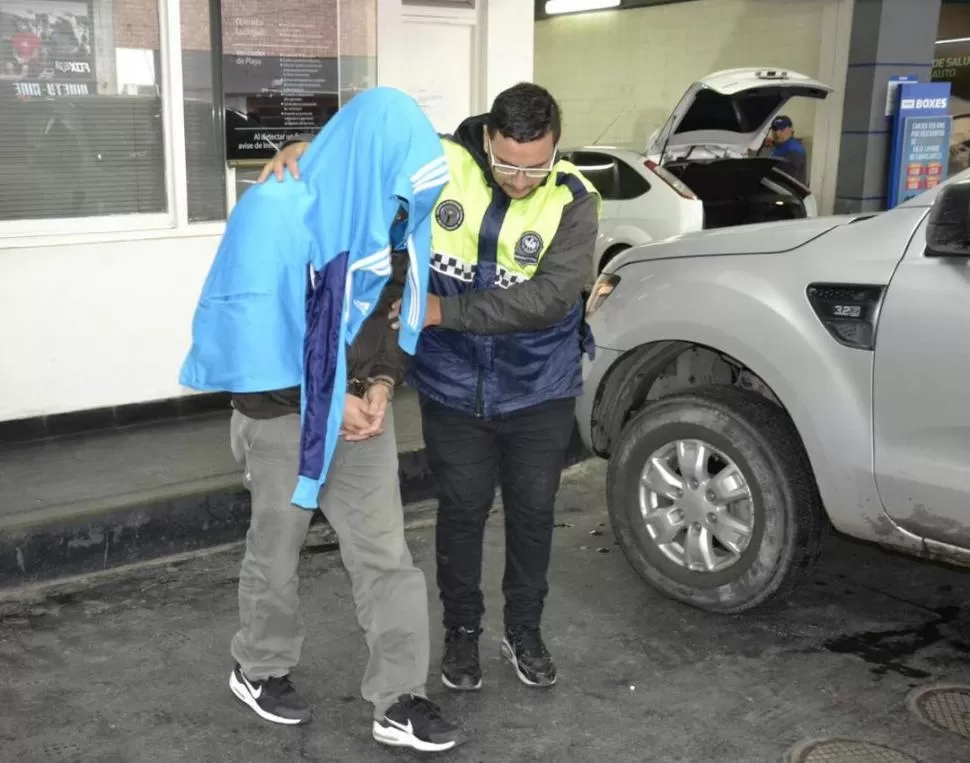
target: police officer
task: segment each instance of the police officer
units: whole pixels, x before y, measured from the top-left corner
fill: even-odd
[[[502,490],[506,534],[504,632],[502,651],[523,683],[542,688],[556,683],[557,669],[540,633],[554,523],[554,503],[573,427],[575,398],[581,391],[581,346],[585,337],[581,293],[591,271],[601,201],[592,185],[569,163],[558,158],[561,110],[548,90],[523,82],[497,95],[489,113],[467,119],[443,142],[451,176],[433,212],[432,269],[426,325],[406,379],[419,393],[427,455],[438,482],[437,579],[444,611],[445,647],[441,670],[442,683],[455,690],[477,690],[483,685],[478,646],[484,607],[480,583],[484,529],[497,482]],[[265,171],[293,168],[302,148],[298,144],[285,149]]]

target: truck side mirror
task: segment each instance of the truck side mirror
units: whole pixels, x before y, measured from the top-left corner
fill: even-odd
[[[943,188],[931,209],[927,226],[925,256],[943,258],[970,258],[970,182],[962,182],[949,185]]]

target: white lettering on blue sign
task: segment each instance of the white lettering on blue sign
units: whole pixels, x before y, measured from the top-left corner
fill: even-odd
[[[903,102],[903,108],[928,109],[948,109],[948,98],[942,98],[928,98],[908,99]]]

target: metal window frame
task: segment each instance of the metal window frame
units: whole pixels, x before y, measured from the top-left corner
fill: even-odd
[[[69,243],[90,243],[176,236],[218,235],[225,227],[225,221],[206,221],[189,224],[184,110],[180,0],[157,0],[159,30],[160,92],[162,110],[165,183],[168,212],[158,213],[0,221],[0,249],[46,246]],[[227,190],[233,179],[227,170]]]

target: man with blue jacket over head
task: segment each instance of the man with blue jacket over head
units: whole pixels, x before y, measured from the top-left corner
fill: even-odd
[[[402,351],[413,354],[424,319],[430,244],[429,214],[449,175],[438,137],[412,98],[391,88],[375,88],[353,98],[311,143],[301,162],[303,181],[253,186],[234,208],[198,304],[192,326],[192,346],[181,372],[180,383],[195,389],[229,391],[233,396],[231,444],[252,495],[252,516],[239,583],[240,628],[230,646],[236,664],[230,676],[231,692],[261,717],[283,725],[309,721],[310,709],[291,684],[288,673],[298,662],[304,636],[297,595],[299,555],[314,509],[321,508],[337,534],[370,654],[361,692],[374,706],[373,737],[381,743],[427,751],[447,750],[457,743],[457,730],[424,695],[429,656],[426,584],[405,543],[390,395],[403,376]],[[393,289],[385,289],[393,274],[392,249],[407,259],[399,337],[387,321]]]

